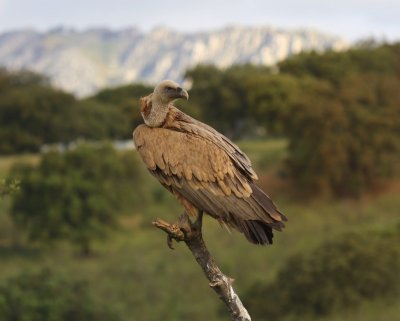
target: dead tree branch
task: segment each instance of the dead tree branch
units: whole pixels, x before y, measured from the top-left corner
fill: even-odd
[[[251,318],[232,286],[233,280],[222,273],[205,245],[202,235],[202,213],[199,213],[198,219],[192,223],[185,212],[176,223],[171,224],[157,218],[153,223],[154,226],[161,229],[167,233],[168,237],[168,246],[172,249],[172,240],[174,239],[179,242],[184,241],[201,267],[207,278],[208,278],[210,287],[215,291],[227,307],[231,315],[233,321],[251,321]]]

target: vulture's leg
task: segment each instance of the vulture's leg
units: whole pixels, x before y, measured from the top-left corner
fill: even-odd
[[[200,232],[201,232],[202,228],[203,211],[198,209],[197,218],[194,222],[190,222],[191,224],[192,230],[194,229]]]
[[[200,233],[201,235],[202,225],[203,211],[198,210],[197,214],[197,218],[193,222],[189,217],[186,211],[181,214],[177,222],[170,224],[160,219],[153,222],[153,225],[163,230],[167,233],[167,244],[170,249],[174,249],[173,246],[173,240],[175,239],[177,242],[184,241],[190,237],[195,233]]]
[[[179,227],[184,234],[186,240],[187,239],[193,236],[194,233],[200,233],[201,235],[202,227],[203,211],[201,210],[197,210],[197,215],[194,221],[190,218],[186,211],[179,217],[178,223],[177,223]]]

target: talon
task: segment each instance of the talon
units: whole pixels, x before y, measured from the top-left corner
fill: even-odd
[[[174,249],[173,244],[173,239],[178,242],[184,241],[191,237],[191,233],[193,232],[192,224],[189,218],[186,213],[183,213],[177,222],[171,224],[160,219],[156,219],[153,223],[154,226],[162,230],[167,233],[167,244],[170,249]],[[201,227],[200,230],[201,232]]]
[[[168,247],[172,250],[174,250],[173,243],[173,238],[172,236],[168,234],[167,237],[167,243]]]

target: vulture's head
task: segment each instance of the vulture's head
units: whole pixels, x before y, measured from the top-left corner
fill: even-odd
[[[175,82],[171,80],[163,80],[156,86],[153,93],[153,97],[164,104],[168,104],[173,101],[177,99],[183,98],[187,100],[189,96],[187,91],[185,90]]]

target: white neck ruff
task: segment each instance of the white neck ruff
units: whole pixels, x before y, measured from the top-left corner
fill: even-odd
[[[141,113],[143,118],[146,125],[150,127],[160,127],[165,121],[168,111],[168,105],[166,105],[160,104],[156,102],[152,102],[152,106],[149,114],[147,117],[142,113]]]

